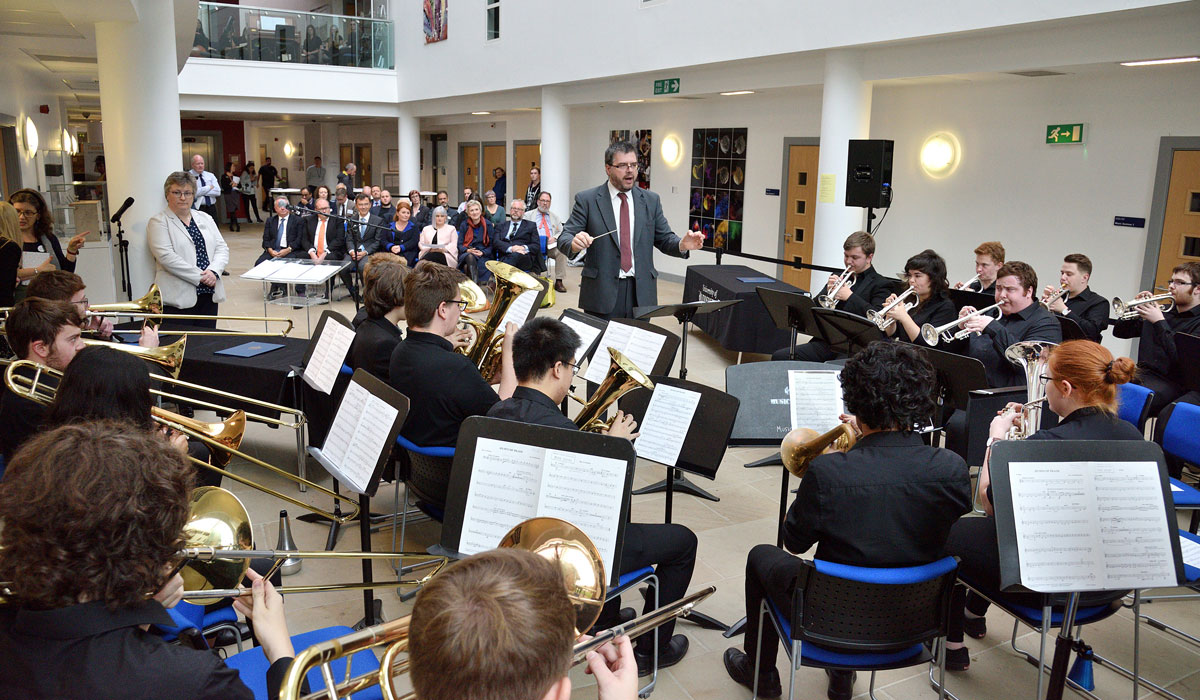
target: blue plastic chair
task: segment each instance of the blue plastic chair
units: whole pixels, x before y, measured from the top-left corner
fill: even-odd
[[[1118,385],[1118,417],[1132,424],[1140,431],[1144,431],[1146,422],[1149,416],[1150,406],[1154,397],[1154,392],[1143,386],[1130,382]]]
[[[253,693],[256,700],[268,700],[266,673],[270,666],[261,648],[255,648],[229,657],[225,662],[228,666],[238,671],[242,681]],[[334,626],[292,636],[293,647],[298,651],[322,642],[352,633],[351,627]],[[369,649],[354,653],[350,660],[350,674],[354,676],[379,671],[379,661]],[[311,669],[306,676],[311,691],[316,692],[326,687],[320,669]],[[350,696],[355,700],[382,700],[382,692],[377,685]],[[339,659],[332,662],[333,678],[337,680],[346,678],[346,659]]]
[[[1187,403],[1172,403],[1160,412],[1155,429],[1155,441],[1161,445],[1166,456],[1171,473],[1181,473],[1183,462],[1200,466],[1200,406]],[[1176,510],[1190,510],[1192,514],[1188,531],[1195,534],[1200,526],[1200,491],[1172,477],[1172,494]]]
[[[409,505],[413,505],[432,519],[442,522],[444,518],[445,501],[451,467],[455,451],[455,447],[426,447],[417,445],[399,434],[396,438],[396,444],[404,450],[406,464],[396,480],[396,502],[400,504],[397,486],[402,479],[406,485],[401,520],[400,551],[404,551]],[[395,550],[395,529],[393,521],[393,550]]]
[[[238,624],[237,614],[232,605],[211,608],[182,601],[174,607],[165,610],[172,619],[175,626],[153,625],[156,631],[166,642],[175,642],[186,630],[196,630],[203,635],[208,635],[223,629],[229,629],[234,633],[239,653],[243,650],[243,639]]]
[[[653,567],[648,566],[638,570],[620,575],[617,585],[610,589],[606,596],[606,603],[620,597],[622,593],[644,582],[650,582],[653,598],[653,608],[657,609],[659,605],[658,580]],[[646,685],[641,687],[638,692],[639,697],[647,698],[656,686],[658,669],[658,637],[659,631],[656,627],[653,631],[654,639],[654,645],[652,669],[650,680]]]
[[[923,566],[896,568],[872,568],[836,564],[817,560],[804,562],[793,596],[793,615],[788,617],[765,597],[758,613],[768,617],[781,640],[791,640],[783,646],[790,660],[788,700],[794,696],[795,673],[800,666],[842,670],[870,670],[870,694],[873,698],[876,671],[911,666],[935,660],[926,643],[937,644],[936,666],[944,677],[944,640],[947,630],[949,600],[957,569],[957,559],[948,557]],[[762,624],[760,625],[755,670],[755,698],[761,657]],[[934,687],[944,688],[944,682]]]

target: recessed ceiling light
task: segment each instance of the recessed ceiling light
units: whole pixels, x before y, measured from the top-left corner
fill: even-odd
[[[619,100],[618,103],[623,104],[640,103],[644,102],[644,99],[629,99],[627,100]]]
[[[741,90],[739,91],[721,92],[720,95],[725,96],[734,96],[739,95],[754,94],[755,91],[747,90]]]
[[[492,113],[488,111],[476,111],[471,113],[473,115],[489,115]]]
[[[1189,56],[1187,57],[1182,57],[1144,60],[1138,61],[1123,62],[1119,65],[1128,66],[1146,66],[1196,62],[1200,61],[1200,56]]]

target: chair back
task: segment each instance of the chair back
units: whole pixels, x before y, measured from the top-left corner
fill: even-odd
[[[945,634],[950,596],[956,577],[957,559],[948,557],[924,566],[886,569],[840,565],[821,561],[805,562],[794,594],[791,636],[795,639],[829,648],[858,652],[895,650],[902,649]]]
[[[402,436],[397,436],[396,443],[404,449],[407,459],[407,464],[402,475],[408,488],[417,500],[432,506],[438,511],[444,511],[448,491],[451,468],[453,463],[454,447],[425,447],[416,445]]]
[[[1154,396],[1154,392],[1146,387],[1129,382],[1118,385],[1118,417],[1134,425],[1139,431],[1144,431],[1146,421],[1149,415],[1150,406]]]
[[[1160,413],[1156,439],[1165,452],[1193,464],[1200,464],[1200,406],[1186,403],[1173,403]]]

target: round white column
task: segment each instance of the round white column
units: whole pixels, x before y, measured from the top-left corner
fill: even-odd
[[[406,196],[408,191],[414,189],[420,189],[421,183],[420,158],[420,139],[419,118],[413,116],[411,109],[406,105],[400,104],[398,110],[399,188],[400,193],[393,192],[393,197]]]
[[[865,212],[861,207],[845,207],[848,140],[869,138],[872,87],[862,79],[862,54],[854,51],[831,51],[826,54],[823,90],[818,173],[822,180],[832,175],[836,184],[833,203],[817,202],[812,264],[843,268],[842,246],[847,236],[863,228]],[[822,279],[822,273],[814,273],[813,280]]]
[[[114,212],[129,195],[135,198],[135,203],[123,216],[124,231],[129,244],[129,263],[133,297],[138,297],[145,293],[154,278],[154,262],[147,247],[145,231],[147,219],[166,208],[162,185],[168,174],[182,169],[181,134],[173,6],[173,2],[146,2],[139,4],[138,22],[96,22],[95,27],[109,205]],[[120,273],[117,269],[115,286],[120,299]]]
[[[570,189],[570,130],[569,111],[563,103],[560,89],[553,87],[543,87],[541,96],[540,159],[543,190],[552,193],[552,210],[565,221],[572,210],[574,193]]]

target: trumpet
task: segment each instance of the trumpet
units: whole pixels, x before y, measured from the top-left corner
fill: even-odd
[[[605,378],[589,400],[585,400],[573,394],[567,396],[584,406],[574,421],[580,430],[591,432],[604,432],[612,426],[615,418],[606,421],[600,417],[607,413],[608,408],[624,394],[639,387],[653,391],[654,383],[647,375],[622,353],[609,346],[610,366]]]
[[[819,435],[816,430],[809,428],[795,428],[784,437],[781,446],[781,457],[785,467],[794,476],[803,478],[812,460],[832,447],[836,451],[845,452],[854,446],[858,437],[850,423],[842,423],[827,432]]]
[[[980,276],[981,275],[977,274],[962,284],[957,288],[966,290],[973,284],[980,282]]]
[[[1051,305],[1066,296],[1068,292],[1067,285],[1063,284],[1060,288],[1047,295],[1039,302],[1044,308],[1049,309]]]
[[[909,285],[908,289],[891,302],[878,311],[872,309],[867,311],[866,318],[877,326],[881,331],[885,331],[896,322],[895,320],[887,317],[888,312],[904,301],[909,295],[917,294],[915,288]],[[910,310],[916,307],[920,301],[915,301],[910,303],[905,303],[904,308]]]
[[[347,552],[325,551],[257,550],[252,548],[252,525],[246,506],[231,492],[220,487],[203,486],[194,490],[191,497],[189,522],[184,527],[185,546],[176,553],[185,562],[179,573],[184,580],[184,599],[192,603],[248,595],[251,589],[239,586],[253,558],[269,558],[275,560],[274,566],[264,578],[268,577],[288,558],[386,559],[417,559],[417,563],[401,568],[402,574],[434,567],[432,571],[419,580],[401,580],[369,583],[359,582],[280,587],[276,590],[281,593],[299,593],[398,587],[408,585],[422,585],[443,568],[449,560],[443,556],[397,552]]]
[[[1170,292],[1141,299],[1125,302],[1118,297],[1113,298],[1111,307],[1119,320],[1129,320],[1139,318],[1138,307],[1150,303],[1159,304],[1163,313],[1173,310],[1175,306],[1174,297]]]
[[[931,346],[936,346],[939,341],[947,343],[965,338],[973,332],[964,329],[956,332],[952,330],[967,319],[998,309],[1003,302],[998,302],[990,306],[980,309],[937,328],[929,323],[923,325],[921,331],[922,338]]]
[[[844,287],[849,289],[853,287],[855,283],[855,279],[851,276],[852,269],[852,265],[847,265],[839,277],[838,283],[821,298],[820,302],[821,306],[827,309],[835,309],[839,302],[835,295]]]

